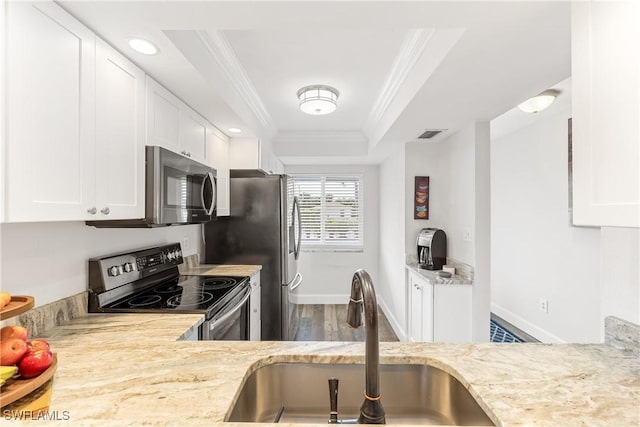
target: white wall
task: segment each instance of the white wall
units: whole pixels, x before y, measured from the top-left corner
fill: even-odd
[[[0,225],[1,249],[1,289],[16,295],[31,295],[35,297],[36,307],[87,290],[87,260],[91,257],[173,242],[183,242],[186,237],[189,242],[183,248],[184,255],[202,253],[201,232],[201,225],[178,226],[152,229],[98,229],[86,226],[81,222],[58,222],[54,223],[20,223]]]
[[[640,326],[640,229],[634,228],[602,227],[600,237],[600,267],[601,271],[600,286],[600,329],[602,341],[604,338],[604,318],[608,316],[616,316]]]
[[[444,229],[449,239],[448,231],[444,225],[447,220],[448,200],[447,196],[449,184],[443,159],[446,150],[442,143],[426,142],[413,142],[405,144],[405,159],[406,167],[404,179],[407,195],[404,199],[405,245],[405,253],[417,256],[416,243],[416,238],[420,229],[429,227]],[[429,219],[414,219],[414,201],[413,194],[416,176],[429,176],[430,181],[429,196]]]
[[[490,169],[491,165],[490,140],[490,126],[489,122],[474,123],[474,224],[472,234],[474,257],[474,283],[472,297],[472,337],[474,341],[490,341],[490,328],[488,327],[490,318],[491,268],[491,206]]]
[[[405,153],[404,146],[400,146],[397,151],[380,164],[380,234],[379,257],[379,279],[376,284],[378,300],[400,340],[405,341],[407,337],[405,266],[405,207],[407,196],[407,191],[405,187]]]
[[[413,192],[415,176],[430,176],[429,220],[418,220],[413,218],[413,197],[405,197],[405,250],[412,255],[416,252],[415,242],[418,231],[424,227],[435,227],[443,229],[447,236],[447,256],[474,266],[474,243],[463,241],[463,232],[466,228],[473,233],[474,224],[475,140],[475,123],[470,123],[458,132],[439,142],[433,143],[414,142],[406,144],[406,168],[405,183],[408,191]]]
[[[330,174],[361,174],[363,178],[363,189],[364,248],[362,252],[315,251],[303,250],[299,260],[299,271],[303,276],[303,284],[299,289],[296,302],[303,304],[347,304],[349,299],[351,280],[355,271],[361,268],[365,269],[370,275],[376,285],[378,281],[378,256],[379,238],[378,234],[379,214],[379,195],[378,166],[356,165],[304,165],[286,165],[286,174],[305,173]]]
[[[543,342],[599,342],[601,335],[599,278],[600,274],[600,230],[596,228],[583,228],[570,226],[568,208],[567,142],[568,133],[567,121],[572,113],[568,107],[552,114],[540,113],[536,122],[491,142],[491,291],[492,311]],[[549,313],[545,314],[539,307],[539,298],[549,299]]]
[[[409,194],[414,190],[414,176],[430,176],[429,220],[418,220],[413,218],[413,197],[405,198],[405,251],[409,254],[415,254],[416,250],[415,242],[418,231],[424,227],[434,227],[443,229],[447,236],[447,256],[473,266],[477,270],[474,285],[472,327],[474,341],[488,341],[489,305],[489,221],[489,130],[488,123],[478,123],[472,122],[463,127],[460,131],[439,142],[413,142],[406,145],[405,159],[406,163],[405,185]],[[466,230],[471,233],[471,241],[464,241],[463,236]],[[477,168],[478,162],[483,163]]]

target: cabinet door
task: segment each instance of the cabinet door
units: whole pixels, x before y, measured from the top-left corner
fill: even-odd
[[[433,303],[433,309],[434,313],[433,320],[433,329],[434,333],[433,340],[439,342],[471,342],[471,332],[472,286],[468,285],[434,285]]]
[[[144,217],[145,151],[144,115],[145,97],[145,73],[104,42],[98,39],[96,44],[96,175],[97,219],[123,219]]]
[[[414,342],[419,342],[423,341],[423,295],[422,297],[423,287],[413,279],[411,273],[409,276],[409,295],[410,299],[409,322],[409,339]]]
[[[259,169],[260,161],[260,141],[256,138],[230,138],[229,165],[230,169]]]
[[[410,305],[409,312],[409,336],[411,341],[420,342],[433,342],[433,286],[427,281],[423,279],[418,275],[412,272],[408,272],[408,280]]]
[[[640,227],[640,122],[638,118],[640,114],[640,27],[638,20],[640,5],[637,1],[604,2],[572,2],[572,112],[573,180],[574,224],[582,225]]]
[[[94,68],[95,35],[53,2],[7,2],[7,90],[6,197],[6,221],[19,221],[85,220],[93,217],[86,212],[94,205],[93,141],[95,77]]]
[[[216,169],[217,177],[217,216],[229,216],[230,212],[229,197],[229,187],[230,183],[229,168],[229,139],[223,133],[211,128],[207,130],[208,140],[208,150],[207,163],[212,167]]]
[[[180,153],[194,160],[204,163],[206,162],[207,126],[204,119],[185,105],[180,111],[179,131]]]
[[[181,102],[172,94],[148,76],[146,76],[147,116],[147,138],[146,145],[151,145],[160,146],[179,153],[180,135],[179,131]]]
[[[250,340],[255,341],[259,341],[261,338],[261,310],[260,306],[261,302],[261,296],[260,273],[258,272],[251,277],[252,292],[250,298],[250,306],[251,310],[250,317]]]

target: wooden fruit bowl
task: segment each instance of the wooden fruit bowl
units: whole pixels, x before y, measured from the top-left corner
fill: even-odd
[[[0,320],[4,320],[16,316],[25,312],[32,308],[34,305],[34,298],[30,296],[12,296],[10,302],[4,307],[0,311]]]
[[[52,379],[57,368],[57,357],[54,352],[52,363],[50,367],[42,373],[36,377],[27,379],[17,378],[8,380],[0,389],[0,406],[4,408],[6,406],[15,402],[19,399],[25,397]],[[29,404],[21,409],[43,409],[41,408],[29,408]],[[29,402],[25,402],[27,405]],[[48,401],[46,406],[48,407]]]

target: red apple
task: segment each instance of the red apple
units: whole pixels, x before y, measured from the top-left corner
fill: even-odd
[[[37,350],[35,351],[29,351],[20,361],[18,366],[20,375],[23,378],[31,378],[39,375],[47,369],[52,364],[53,356],[51,352],[47,350]]]
[[[4,327],[0,330],[0,340],[4,341],[11,338],[17,338],[21,339],[25,341],[28,339],[29,332],[25,327],[17,325],[12,325]]]
[[[48,342],[44,340],[40,339],[35,339],[37,340],[32,340],[27,342],[28,347],[28,351],[32,351],[43,350],[50,351],[50,346]]]
[[[27,353],[28,348],[27,344],[24,340],[17,338],[8,338],[10,339],[3,340],[0,344],[0,365],[5,366],[13,365],[18,363],[23,356]]]

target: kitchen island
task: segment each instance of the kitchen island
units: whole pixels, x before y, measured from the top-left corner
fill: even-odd
[[[50,411],[68,411],[68,425],[136,425],[209,426],[222,424],[247,374],[264,365],[277,362],[364,363],[364,343],[322,342],[269,342],[179,341],[203,320],[199,315],[137,314],[91,314],[73,320],[42,334],[58,355],[58,369],[55,377]],[[603,344],[498,344],[380,343],[380,363],[412,363],[433,365],[455,376],[467,387],[496,425],[578,425],[637,426],[640,422],[638,407],[640,400],[640,364],[637,355]]]

